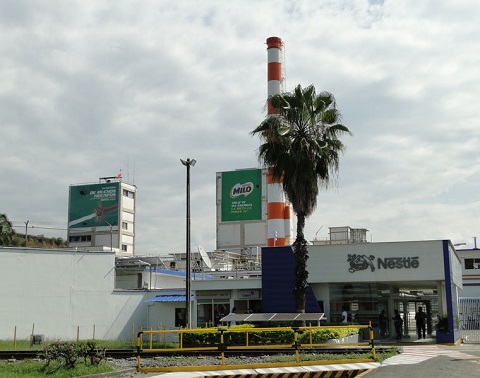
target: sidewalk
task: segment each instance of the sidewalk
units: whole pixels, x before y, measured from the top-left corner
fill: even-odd
[[[281,378],[283,373],[287,377],[291,377],[291,374],[295,374],[300,378],[304,375],[308,377],[311,373],[315,373],[322,378],[318,373],[324,372],[326,377],[331,375],[331,371],[345,371],[345,376],[354,377],[368,370],[377,368],[382,364],[375,362],[368,363],[359,363],[341,364],[323,365],[301,366],[288,367],[268,368],[229,370],[224,370],[189,372],[177,372],[163,373],[156,376],[151,376],[148,378],[201,378],[205,377],[216,378],[229,378],[241,376],[244,377],[248,376],[253,377],[269,375]]]

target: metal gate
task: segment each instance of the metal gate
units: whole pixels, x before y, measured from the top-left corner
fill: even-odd
[[[464,343],[480,343],[480,298],[476,298],[459,298],[459,305],[460,327],[460,336]]]

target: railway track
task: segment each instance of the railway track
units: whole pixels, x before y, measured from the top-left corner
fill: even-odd
[[[294,354],[295,348],[287,348],[285,349],[262,349],[258,350],[246,349],[224,350],[225,356],[253,356],[283,354]],[[219,354],[221,350],[207,351],[178,351],[164,351],[155,352],[141,351],[139,353],[141,358],[147,358],[165,356],[215,356]],[[338,354],[370,352],[370,347],[336,348],[311,348],[299,349],[303,353],[319,353]],[[40,351],[38,350],[32,350],[30,351],[0,351],[0,360],[7,360],[12,359],[16,360],[35,359]],[[138,356],[137,349],[106,349],[105,354],[106,358],[126,359]],[[377,352],[391,349],[390,346],[376,348]]]

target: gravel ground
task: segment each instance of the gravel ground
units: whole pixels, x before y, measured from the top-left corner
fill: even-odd
[[[194,366],[217,365],[221,365],[221,358],[218,356],[211,356],[189,357],[179,356],[177,357],[166,357],[144,358],[141,359],[141,363],[142,367],[156,367],[179,366]],[[136,358],[122,359],[112,359],[108,358],[107,362],[119,370],[113,375],[106,375],[103,377],[111,377],[109,376],[138,378],[159,375],[163,373],[140,373],[136,372],[137,361]],[[255,364],[267,362],[271,360],[271,356],[262,356],[252,357],[241,356],[237,357],[225,357],[225,364]]]

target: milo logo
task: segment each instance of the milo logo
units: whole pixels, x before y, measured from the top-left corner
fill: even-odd
[[[243,184],[238,183],[234,186],[232,188],[230,192],[230,198],[235,198],[243,195],[243,196],[247,197],[249,195],[253,192],[254,186],[252,182],[248,182]]]

